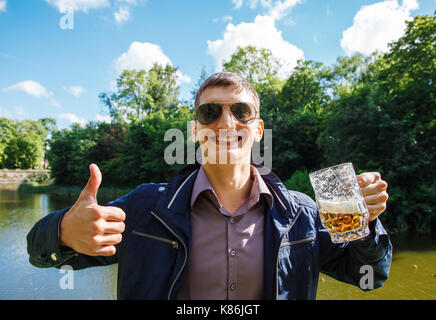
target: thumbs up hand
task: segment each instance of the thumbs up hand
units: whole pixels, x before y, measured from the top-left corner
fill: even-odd
[[[122,209],[115,207],[111,207],[99,206],[97,202],[97,192],[102,180],[102,175],[97,165],[92,164],[89,166],[90,172],[90,177],[86,186],[81,193],[74,205],[64,215],[61,221],[60,228],[60,244],[71,248],[78,252],[92,256],[110,256],[116,253],[115,245],[121,242],[122,238],[121,234],[124,230],[125,213]]]

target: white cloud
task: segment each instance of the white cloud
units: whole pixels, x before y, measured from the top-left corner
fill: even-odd
[[[25,81],[19,82],[9,87],[3,89],[4,92],[15,91],[21,91],[26,93],[37,98],[45,98],[49,100],[51,104],[52,105],[56,107],[60,107],[59,103],[54,99],[53,94],[54,93],[50,92],[43,86],[39,83],[35,81],[31,80],[27,80]]]
[[[156,63],[166,67],[167,64],[172,65],[170,59],[166,56],[158,45],[146,42],[143,43],[134,41],[129,47],[128,50],[115,60],[115,67],[117,74],[119,74],[126,69],[130,70],[134,69],[138,70],[142,69],[146,70],[150,70],[155,62]],[[186,82],[188,83],[191,82],[191,78],[189,76],[182,74],[179,70],[177,71],[179,83]]]
[[[6,4],[7,4],[6,0],[0,0],[0,12],[6,12]]]
[[[86,91],[80,86],[72,86],[64,87],[66,86],[62,87],[69,93],[75,97],[78,98]]]
[[[388,49],[388,43],[396,40],[403,35],[406,27],[406,21],[412,19],[410,12],[417,9],[419,5],[417,0],[404,0],[400,6],[397,0],[389,0],[362,7],[354,17],[353,25],[344,31],[341,41],[341,46],[347,54],[351,54],[355,52],[360,52],[365,54],[369,54],[377,50],[385,53]]]
[[[326,12],[326,16],[328,17],[332,17],[334,15],[332,10],[330,6],[330,5],[327,4]]]
[[[228,22],[233,20],[233,17],[229,15],[227,15],[221,18],[215,18],[214,17],[213,22],[223,21],[221,22]]]
[[[87,124],[87,120],[83,118],[79,118],[78,116],[73,113],[67,113],[63,114],[60,114],[59,117],[60,119],[64,119],[70,122],[71,123],[76,123],[83,127],[84,126]]]
[[[232,21],[233,17],[229,15],[227,15],[223,17],[222,20],[224,22]]]
[[[66,9],[69,8],[73,9],[75,11],[82,11],[86,13],[89,11],[87,10],[103,8],[111,6],[109,0],[44,0],[48,3],[56,7],[57,7],[60,12],[65,12]]]
[[[288,13],[291,8],[298,4],[302,2],[302,0],[286,0],[284,1],[276,1],[274,5],[271,5],[269,15],[273,17],[275,19],[282,19]],[[271,0],[267,3],[271,4]]]
[[[11,119],[15,118],[15,119],[19,118],[25,114],[25,111],[23,107],[19,106],[13,106],[14,113],[13,111],[13,113],[1,106],[0,107],[0,117],[5,117]]]
[[[256,9],[259,3],[262,8],[263,8],[268,10],[267,14],[275,19],[279,19],[283,18],[287,14],[288,14],[290,9],[296,5],[302,2],[304,0],[285,0],[281,1],[265,0],[247,0],[246,2],[248,6],[252,9]],[[232,0],[233,6],[234,4],[234,9],[239,9],[243,4],[244,0]]]
[[[269,49],[276,58],[280,60],[283,66],[278,76],[282,79],[287,78],[296,65],[298,60],[304,58],[304,54],[302,50],[282,38],[282,33],[275,27],[275,18],[272,16],[262,16],[258,15],[253,22],[248,23],[244,22],[235,26],[231,23],[228,24],[222,38],[214,41],[207,41],[208,48],[207,52],[215,59],[216,71],[221,71],[223,62],[230,60],[232,54],[236,52],[238,46],[244,47],[250,45],[260,48],[264,48]]]
[[[125,3],[131,5],[137,5],[137,0],[117,0],[118,3]],[[140,0],[143,2],[144,2],[144,0]]]
[[[111,117],[108,115],[104,115],[96,114],[96,120],[99,122],[111,123]]]
[[[116,23],[119,24],[120,24],[130,19],[130,10],[128,7],[120,6],[117,12],[114,12],[114,18]]]
[[[292,8],[304,0],[285,0],[281,1],[265,0],[246,0],[246,4],[252,9],[256,9],[259,5],[267,11],[265,15],[258,15],[253,22],[243,22],[235,26],[231,23],[227,24],[222,38],[214,41],[207,40],[208,49],[207,53],[213,57],[215,61],[216,71],[221,71],[223,62],[230,60],[232,54],[236,52],[238,46],[243,47],[250,45],[260,48],[269,49],[276,58],[280,60],[283,66],[279,72],[278,76],[282,79],[287,78],[296,65],[298,60],[304,58],[304,54],[302,50],[282,38],[281,32],[275,27],[275,21],[283,19],[289,13]],[[235,9],[239,9],[244,4],[244,0],[232,0]],[[289,19],[285,21],[285,25],[293,24],[293,20]]]
[[[50,93],[46,90],[47,89],[37,82],[32,80],[27,80],[15,84],[9,87],[5,88],[4,89],[5,92],[12,91],[22,91],[30,95],[34,96],[38,98],[43,97],[49,97]]]
[[[14,106],[15,114],[19,116],[24,115],[25,113],[25,111],[23,107],[19,106]]]
[[[155,62],[162,65],[171,64],[170,59],[164,54],[159,46],[151,43],[145,42],[144,43],[138,42],[132,42],[127,51],[122,54],[121,56],[116,59],[115,64],[116,71],[119,73],[126,69],[143,69],[148,70],[152,67]]]
[[[183,83],[190,83],[192,80],[188,75],[182,74],[180,70],[177,70],[176,75],[177,73],[178,83],[178,84]]]
[[[13,116],[8,110],[1,106],[0,107],[0,117],[12,118]]]
[[[234,6],[235,9],[239,9],[242,5],[243,4],[243,0],[232,0],[232,2]]]

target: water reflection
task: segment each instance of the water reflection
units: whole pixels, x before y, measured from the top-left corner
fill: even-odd
[[[63,276],[59,269],[42,269],[32,266],[28,261],[26,235],[35,223],[50,212],[66,207],[74,203],[75,199],[45,194],[22,194],[15,191],[14,186],[0,186],[0,299],[116,299],[117,264],[107,267],[97,267],[74,271],[74,289],[61,289],[60,282]],[[359,288],[342,283],[324,275],[320,277],[317,299],[436,299],[436,238],[408,238],[393,238],[394,248],[393,262],[389,279],[382,288],[364,293]]]
[[[73,272],[74,280],[74,289],[61,289],[60,284],[61,278],[66,275],[61,273],[59,269],[50,268],[44,269],[34,267],[28,261],[26,235],[36,222],[50,212],[68,206],[71,202],[52,197],[47,194],[22,194],[17,192],[9,186],[3,186],[0,191],[0,299],[116,299],[116,286],[117,266],[90,268]]]

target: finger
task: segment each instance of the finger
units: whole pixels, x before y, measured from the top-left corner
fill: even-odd
[[[96,203],[97,203],[97,196],[98,188],[100,187],[102,179],[102,175],[100,171],[100,170],[96,164],[91,164],[89,167],[90,173],[90,177],[87,183],[87,184],[83,190],[81,196],[82,197],[86,198]]]
[[[360,187],[365,187],[375,182],[380,179],[381,179],[381,175],[377,172],[366,172],[361,174],[356,177]]]
[[[371,205],[371,204],[367,206],[370,216],[370,221],[374,220],[380,214],[386,210],[386,203],[378,203],[380,204]]]
[[[387,192],[383,191],[376,194],[373,194],[365,196],[364,199],[367,205],[374,205],[379,203],[383,203],[387,201],[389,196],[388,196]]]
[[[373,195],[387,190],[388,184],[383,180],[377,180],[376,182],[369,185],[365,187],[361,188],[362,195],[365,196]]]
[[[122,235],[119,233],[115,234],[105,234],[101,236],[98,236],[98,240],[100,244],[100,245],[104,246],[109,245],[115,245],[121,242],[122,240]]]
[[[123,233],[125,229],[125,224],[122,222],[107,222],[105,227],[104,232],[106,234],[112,234]]]
[[[107,246],[103,246],[99,249],[96,251],[96,255],[101,256],[111,256],[115,254],[116,253],[116,249],[115,246],[109,245]]]
[[[126,216],[125,212],[120,208],[116,207],[108,206],[104,207],[102,207],[102,211],[104,219],[107,221],[114,221],[121,222],[125,220]]]

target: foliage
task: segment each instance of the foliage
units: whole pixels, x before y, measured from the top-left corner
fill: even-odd
[[[304,169],[310,170],[318,168],[323,158],[321,153],[316,143],[320,128],[320,122],[323,116],[323,107],[328,101],[328,97],[323,88],[322,83],[324,76],[324,71],[322,64],[309,61],[300,61],[289,78],[285,82],[281,91],[277,94],[276,103],[272,104],[266,105],[262,117],[264,119],[266,128],[272,128],[273,136],[273,155],[281,155],[273,159],[273,171],[284,179],[288,179],[294,171]]]
[[[285,185],[287,189],[291,190],[295,190],[303,193],[309,196],[315,201],[315,197],[313,189],[310,182],[309,176],[309,172],[305,170],[296,170],[289,179],[284,182]]]
[[[52,173],[56,180],[56,184],[63,185],[82,185],[86,182],[89,175],[89,163],[95,163],[101,168],[104,185],[125,186],[134,187],[144,182],[161,182],[169,180],[181,167],[181,165],[169,165],[164,160],[164,151],[170,142],[164,141],[164,134],[169,129],[180,129],[187,138],[187,121],[193,118],[189,107],[179,107],[176,112],[170,112],[166,109],[147,114],[143,119],[133,122],[128,125],[124,123],[101,124],[91,123],[84,127],[73,125],[71,129],[66,129],[54,133],[50,143],[49,160],[52,167]]]
[[[352,161],[360,170],[381,172],[390,185],[391,198],[389,202],[388,213],[381,217],[388,225],[403,231],[421,232],[430,233],[436,224],[436,190],[433,178],[436,172],[435,158],[436,132],[435,120],[436,116],[435,84],[436,50],[436,17],[417,17],[409,23],[405,35],[395,42],[390,44],[390,51],[374,60],[368,59],[360,69],[360,75],[344,88],[336,91],[336,97],[327,107],[318,142],[326,158],[325,165],[348,161]]]
[[[31,168],[42,167],[42,163],[44,158],[45,146],[45,142],[49,129],[45,125],[45,124],[55,120],[46,118],[36,121],[29,120],[17,121],[4,118],[0,118],[0,168],[6,168],[13,169],[18,168],[27,169]]]
[[[101,93],[99,96],[102,103],[106,105],[114,122],[131,121],[143,119],[146,114],[164,109],[169,109],[174,110],[178,104],[178,98],[179,88],[177,85],[177,68],[167,65],[164,67],[155,63],[149,71],[143,70],[124,70],[117,80],[117,91],[112,93]]]
[[[300,61],[290,76],[284,80],[277,78],[281,63],[266,49],[251,47],[239,48],[225,64],[223,69],[239,73],[251,82],[261,98],[260,111],[266,129],[273,129],[273,171],[284,181],[287,188],[306,193],[313,197],[313,191],[308,178],[308,172],[327,166],[350,161],[358,173],[377,170],[389,184],[388,192],[390,196],[387,212],[380,216],[388,230],[409,231],[420,233],[430,233],[436,230],[436,184],[435,180],[436,114],[435,84],[436,56],[436,19],[434,15],[417,17],[409,22],[404,36],[390,44],[387,54],[376,53],[366,56],[359,54],[338,58],[335,64],[327,67],[316,61]],[[41,147],[47,132],[51,130],[50,149],[48,155],[57,184],[84,186],[89,175],[88,166],[91,162],[98,163],[103,175],[103,185],[133,187],[144,182],[167,182],[184,164],[170,165],[164,161],[164,151],[171,142],[164,141],[164,136],[168,129],[180,129],[183,133],[186,151],[187,124],[192,118],[192,106],[184,106],[178,99],[177,68],[156,65],[150,70],[125,70],[117,81],[117,90],[111,94],[101,93],[100,98],[111,114],[112,123],[91,123],[84,127],[76,125],[60,131],[54,130],[55,123],[42,119],[38,123],[24,122],[19,124],[6,118],[0,118],[0,166],[22,166],[36,163],[18,157],[21,152],[28,159],[41,159]],[[201,83],[208,75],[203,67],[199,82],[192,89],[192,102]]]

